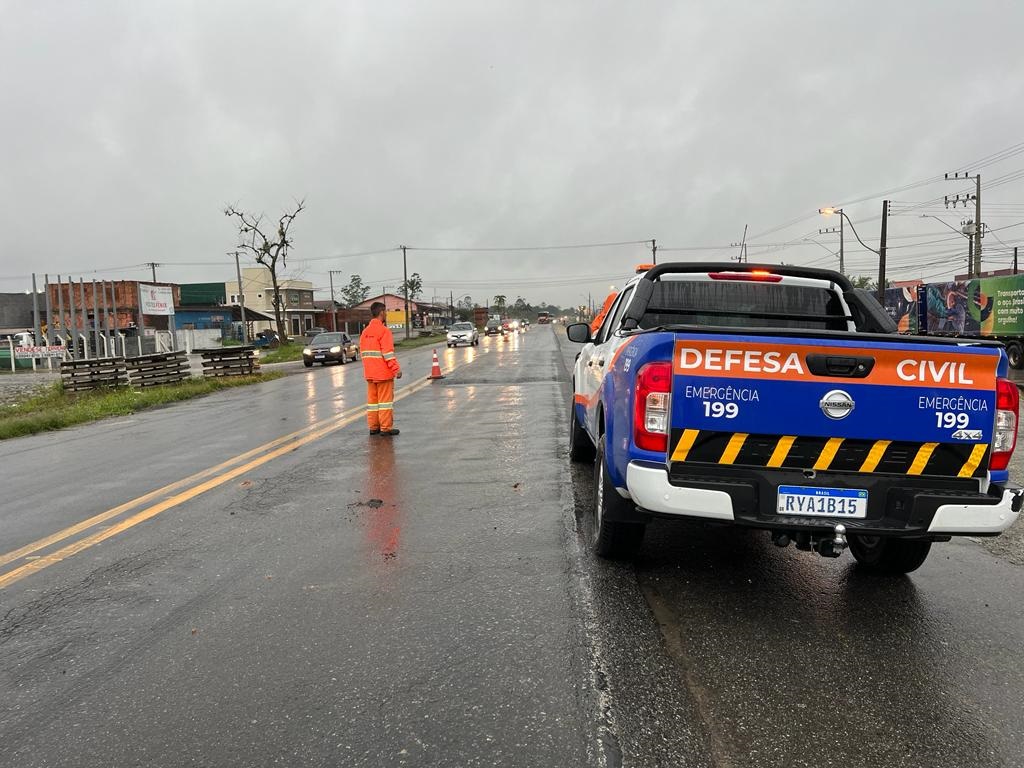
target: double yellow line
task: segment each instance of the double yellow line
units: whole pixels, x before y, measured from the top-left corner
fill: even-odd
[[[362,418],[367,410],[364,405],[336,415],[323,424],[311,425],[276,439],[219,464],[145,494],[8,553],[0,555],[0,568],[71,539],[99,525],[156,500],[161,499],[108,527],[72,542],[0,575],[0,589],[76,554],[240,476],[280,456],[321,438]],[[431,380],[423,380],[406,387],[395,394],[394,400],[399,401],[431,385]]]

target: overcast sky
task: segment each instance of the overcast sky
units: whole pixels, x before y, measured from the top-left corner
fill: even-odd
[[[296,222],[290,272],[325,289],[332,268],[337,286],[356,272],[378,289],[401,280],[401,254],[331,258],[399,245],[462,249],[656,240],[663,247],[712,247],[658,254],[683,260],[728,258],[750,224],[750,259],[837,267],[838,237],[819,234],[818,206],[842,203],[868,245],[877,245],[882,191],[936,177],[1024,142],[1024,4],[1017,2],[536,2],[292,2],[0,0],[0,92],[3,96],[0,165],[0,291],[24,291],[31,272],[131,279],[149,274],[135,265],[155,260],[161,280],[231,280],[236,232],[222,212],[227,202],[274,217],[302,196],[308,206]],[[570,305],[604,293],[650,255],[646,245],[532,252],[409,252],[409,270],[422,274],[427,294],[470,295],[481,302],[498,293]],[[964,211],[908,206],[965,190],[965,185],[942,181],[887,195],[898,202],[889,222],[891,277],[942,278],[966,263],[966,240],[923,212],[958,227]],[[1023,241],[1024,181],[1011,177],[982,193],[991,234],[983,241],[987,267],[1006,266],[1011,245]],[[981,168],[986,184],[1024,168],[1024,153],[1010,153]],[[847,272],[874,275],[877,261],[847,234]]]

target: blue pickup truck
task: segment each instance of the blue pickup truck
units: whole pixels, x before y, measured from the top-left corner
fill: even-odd
[[[628,282],[595,335],[585,322],[567,326],[568,339],[584,345],[574,364],[569,458],[594,462],[595,504],[591,546],[600,557],[631,557],[641,545],[646,524],[654,517],[765,529],[776,543],[835,557],[848,548],[861,566],[880,573],[903,574],[923,564],[933,543],[956,535],[997,536],[1017,520],[1024,490],[1009,481],[1008,466],[1017,440],[1018,388],[1007,379],[1007,358],[1000,343],[902,336],[875,298],[833,271],[768,265],[668,263],[652,267]]]

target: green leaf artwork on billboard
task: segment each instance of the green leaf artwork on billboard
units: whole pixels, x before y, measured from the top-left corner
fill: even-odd
[[[976,311],[981,335],[986,336],[1017,335],[1024,334],[1024,275],[1001,276],[970,281],[978,286],[970,293],[974,300],[969,305],[972,316]]]

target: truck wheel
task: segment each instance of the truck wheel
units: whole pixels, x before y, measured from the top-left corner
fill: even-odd
[[[890,575],[900,575],[913,572],[923,564],[929,553],[932,541],[896,539],[876,536],[850,534],[848,538],[850,551],[861,567],[876,573]]]
[[[313,366],[313,362],[311,361],[304,361],[304,366],[308,368],[310,368]]]
[[[1015,342],[1010,342],[1006,347],[1009,366],[1014,369],[1021,369],[1024,365],[1024,348],[1019,344]]]
[[[570,421],[569,454],[570,461],[580,463],[589,463],[594,461],[595,451],[592,441],[578,421],[575,405],[570,403]]]
[[[609,514],[613,514],[631,503],[620,496],[608,477],[605,456],[605,440],[603,435],[597,447],[595,466],[595,511],[593,523],[593,549],[596,554],[607,559],[631,559],[636,555],[642,543],[646,526],[642,524],[630,523],[608,519]]]

